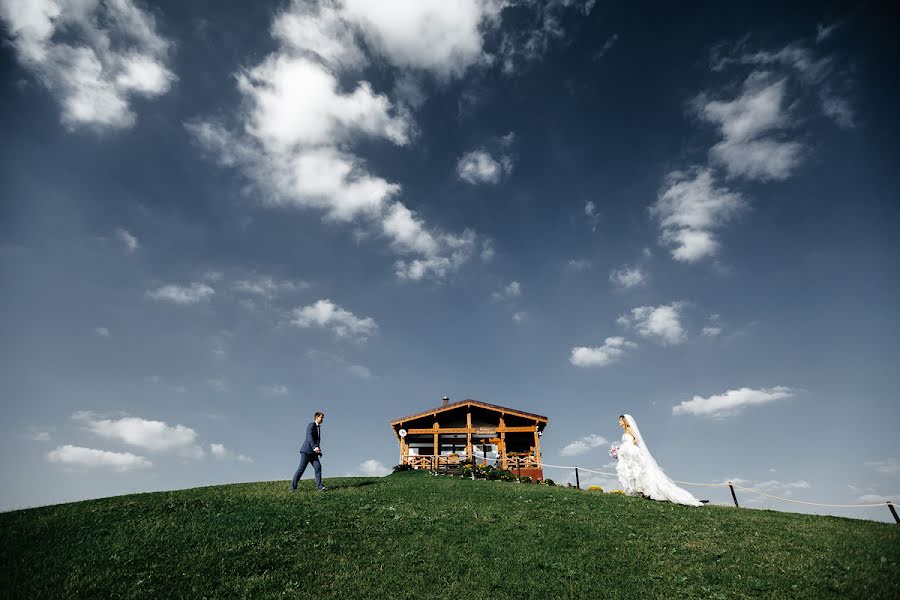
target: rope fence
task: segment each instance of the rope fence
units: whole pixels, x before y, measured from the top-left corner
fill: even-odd
[[[730,489],[735,506],[739,507],[734,487],[744,491],[773,499],[791,503],[830,508],[864,508],[881,507],[887,505],[896,523],[900,525],[900,517],[894,508],[898,505],[891,500],[881,503],[838,504],[810,502],[777,496],[737,484],[730,481],[726,483],[702,483],[672,480],[677,484],[708,487],[726,487]],[[575,470],[576,480],[576,486],[580,489],[579,471],[608,476],[617,477],[618,474],[575,466],[565,466],[543,463],[542,467],[571,470]]]

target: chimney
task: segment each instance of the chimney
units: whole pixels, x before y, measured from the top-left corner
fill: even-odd
[[[442,406],[447,406],[449,403],[449,398],[446,396],[445,395],[442,399]]]

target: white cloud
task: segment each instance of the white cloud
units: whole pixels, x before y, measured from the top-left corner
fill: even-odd
[[[152,463],[148,459],[127,452],[123,453],[106,451],[70,445],[60,446],[46,454],[46,459],[52,463],[58,463],[73,467],[94,468],[109,468],[115,471],[122,472],[130,470],[151,467]]]
[[[745,203],[740,194],[716,185],[712,171],[706,167],[686,172],[676,171],[670,173],[656,203],[650,207],[650,214],[658,219],[661,227],[661,243],[672,247],[671,254],[677,261],[693,262],[716,253],[718,245],[711,231],[721,226],[744,208]]]
[[[499,183],[503,177],[510,174],[512,170],[512,159],[508,156],[500,156],[498,160],[482,148],[468,152],[461,156],[457,163],[456,171],[459,178],[471,184],[478,184],[482,183],[495,184]]]
[[[573,10],[586,16],[592,11],[597,0],[525,0],[518,2],[510,2],[511,12],[516,18],[515,26],[504,32],[498,54],[502,70],[506,73],[513,73],[521,68],[523,64],[540,59],[548,50],[552,42],[565,38],[565,31],[562,25],[565,11]],[[523,27],[523,22],[533,25]]]
[[[358,470],[363,475],[369,477],[381,477],[390,474],[391,469],[385,465],[374,459],[370,459],[360,463]]]
[[[578,367],[606,366],[615,362],[624,354],[627,349],[636,347],[635,343],[628,341],[622,337],[609,337],[604,341],[604,345],[600,347],[576,347],[572,348],[570,358],[570,363]]]
[[[95,335],[102,337],[108,337],[112,336],[108,328],[100,326],[101,327],[96,327],[94,330]]]
[[[167,92],[176,78],[167,66],[170,43],[157,34],[153,16],[130,0],[62,2],[55,0],[0,0],[0,16],[6,23],[20,63],[47,87],[62,107],[62,122],[69,128],[85,125],[119,128],[131,126],[137,120],[129,102],[136,96],[155,97]]]
[[[216,292],[213,288],[205,284],[197,282],[193,282],[188,286],[183,286],[172,284],[166,285],[156,289],[147,292],[148,296],[156,300],[162,300],[186,305],[193,304],[209,300]]]
[[[597,211],[595,203],[592,201],[586,201],[584,208],[584,214],[588,222],[591,227],[592,231],[596,231],[596,227],[599,223],[601,219],[601,215]]]
[[[603,437],[595,434],[591,434],[578,440],[573,441],[564,447],[559,453],[564,456],[573,456],[583,454],[594,448],[602,446],[609,442]]]
[[[702,335],[709,337],[716,337],[722,333],[722,327],[710,325],[703,327],[702,331]]]
[[[211,443],[210,446],[210,452],[213,457],[219,460],[233,459],[239,462],[250,463],[254,462],[252,458],[242,454],[236,454],[226,448],[223,444]]]
[[[138,447],[157,452],[171,452],[187,458],[203,458],[204,452],[196,443],[198,435],[194,429],[181,425],[170,426],[162,421],[145,420],[137,417],[126,417],[118,419],[108,419],[100,418],[90,412],[78,412],[73,415],[73,419],[82,423],[88,431],[104,438],[117,440]]]
[[[626,266],[622,268],[614,270],[609,274],[609,281],[622,288],[631,288],[643,284],[646,280],[645,276],[640,267],[632,267]]]
[[[374,5],[352,1],[322,3],[316,8],[298,0],[276,18],[272,30],[279,47],[258,65],[241,71],[236,77],[244,102],[233,129],[211,121],[194,121],[186,125],[196,139],[217,156],[223,165],[239,167],[262,190],[265,203],[321,210],[329,220],[355,224],[384,236],[401,258],[395,261],[395,273],[399,279],[416,281],[428,277],[441,278],[461,267],[475,252],[478,237],[469,230],[454,235],[429,226],[396,198],[402,187],[370,172],[363,160],[354,153],[354,146],[365,138],[401,146],[409,143],[416,130],[410,111],[404,106],[396,106],[384,95],[375,92],[370,82],[357,80],[359,72],[352,69],[366,60],[357,39],[366,39],[365,47],[406,68],[423,68],[445,77],[469,66],[471,55],[454,51],[467,45],[458,43],[486,18],[485,3],[472,1],[460,3],[426,2],[401,5],[393,1]],[[357,82],[351,89],[344,81]]]
[[[838,22],[830,25],[826,26],[820,23],[816,27],[816,40],[815,40],[817,44],[822,42],[829,38],[834,32],[834,31],[844,24],[842,22]]]
[[[680,344],[684,341],[686,336],[680,321],[680,312],[684,303],[676,302],[671,304],[654,307],[648,306],[643,306],[632,309],[630,315],[622,315],[616,320],[620,325],[633,327],[638,334],[645,338],[653,340],[663,346]]]
[[[116,235],[120,241],[124,244],[128,251],[132,252],[139,248],[140,244],[137,238],[133,234],[122,228],[118,228],[116,231]]]
[[[854,125],[854,114],[847,99],[834,91],[836,87],[847,88],[849,83],[836,75],[832,59],[828,57],[819,58],[809,49],[796,44],[791,44],[777,51],[747,52],[741,47],[727,55],[714,57],[714,70],[721,70],[732,64],[751,65],[758,67],[745,79],[741,93],[730,101],[709,100],[704,93],[695,102],[700,118],[719,126],[722,138],[710,151],[712,160],[725,167],[730,176],[759,180],[782,180],[792,175],[808,153],[802,144],[790,139],[790,132],[802,122],[791,113],[808,112],[806,90],[816,90],[822,113],[841,126],[850,127]]]
[[[356,25],[371,47],[396,66],[427,71],[443,79],[458,77],[470,66],[485,60],[482,45],[482,31],[497,26],[499,13],[505,3],[499,0],[463,0],[452,2],[441,0],[419,0],[410,3],[403,0],[382,0],[376,3],[365,0],[345,0],[343,13],[347,21]]]
[[[894,458],[889,458],[882,461],[865,462],[865,466],[872,468],[881,473],[893,474],[900,473],[900,463]]]
[[[673,407],[673,414],[687,414],[720,418],[736,415],[745,407],[753,405],[759,405],[794,396],[794,391],[790,388],[782,386],[777,386],[772,388],[762,389],[741,388],[727,391],[723,394],[708,397],[694,396],[691,400],[683,401],[678,405]]]
[[[521,296],[522,292],[520,283],[517,281],[512,281],[501,290],[492,293],[491,298],[494,302],[499,302],[512,300]]]
[[[283,292],[290,292],[308,288],[309,284],[303,281],[298,282],[287,280],[277,280],[269,276],[257,276],[250,279],[240,280],[234,282],[233,289],[238,292],[262,297],[270,299]]]
[[[527,320],[527,313],[523,311],[518,311],[520,312],[515,312],[512,316],[513,321],[518,324],[520,324]]]
[[[377,329],[377,323],[370,317],[361,318],[335,304],[328,299],[321,299],[313,304],[293,310],[291,322],[295,326],[307,328],[312,326],[327,327],[331,328],[338,337],[352,337],[360,339],[364,339],[374,334]]]

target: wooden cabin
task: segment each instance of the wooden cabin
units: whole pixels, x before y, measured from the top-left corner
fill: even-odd
[[[540,438],[548,421],[548,417],[470,399],[452,403],[445,397],[441,406],[391,421],[391,426],[400,446],[400,464],[407,464],[417,469],[438,469],[450,467],[470,458],[538,480],[543,478],[540,445]]]

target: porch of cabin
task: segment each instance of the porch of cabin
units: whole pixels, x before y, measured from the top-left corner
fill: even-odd
[[[489,464],[538,480],[543,479],[540,449],[540,435],[546,423],[545,417],[470,401],[465,401],[452,405],[447,404],[434,410],[394,421],[392,426],[400,444],[400,463],[419,469],[439,470],[451,468],[473,459],[480,464]]]

